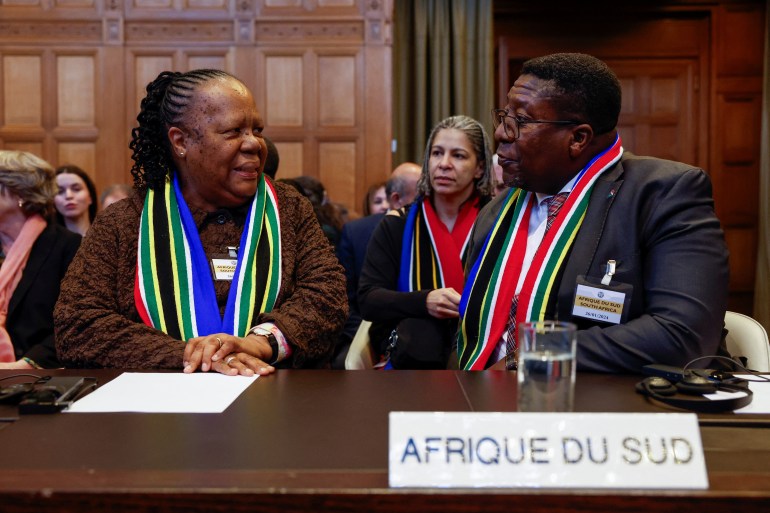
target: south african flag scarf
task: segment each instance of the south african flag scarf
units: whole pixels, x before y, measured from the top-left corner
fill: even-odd
[[[575,185],[535,253],[527,274],[520,276],[526,250],[530,215],[536,200],[534,194],[520,189],[511,189],[475,263],[470,271],[460,304],[460,328],[458,334],[458,355],[460,368],[466,370],[483,370],[489,362],[490,357],[505,330],[517,284],[522,280],[516,313],[516,323],[543,320],[548,299],[556,276],[578,232],[586,213],[593,185],[600,174],[620,160],[623,149],[618,136],[611,146],[592,160],[579,174]]]
[[[421,197],[410,207],[404,229],[400,270],[398,280],[398,291],[405,292],[452,287],[458,292],[462,290],[464,279],[462,256],[467,248],[471,230],[479,210],[479,197],[475,196],[462,204],[451,233],[438,216],[428,198]]]
[[[176,176],[159,191],[148,189],[140,221],[137,264],[134,294],[136,307],[144,323],[180,340],[222,332],[244,337],[251,327],[255,309],[259,312],[272,311],[281,283],[281,254],[280,223],[276,193],[271,183],[262,175],[259,181],[257,192],[249,208],[239,248],[236,267],[223,319],[220,315],[208,259],[203,249],[193,217],[182,195]]]

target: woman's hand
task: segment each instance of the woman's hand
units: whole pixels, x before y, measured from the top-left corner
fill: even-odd
[[[454,289],[450,287],[432,290],[428,295],[426,300],[429,313],[434,317],[442,319],[445,318],[459,318],[459,306],[461,295]]]
[[[14,362],[0,362],[0,369],[14,369],[21,370],[21,369],[25,370],[34,369],[26,360],[21,359]]]
[[[255,374],[268,375],[275,371],[274,367],[268,364],[267,360],[272,357],[272,351],[266,337],[258,335],[250,334],[242,338],[220,333],[188,340],[183,357],[184,373],[192,373],[199,369],[203,372],[207,372],[212,369],[223,374],[251,376]]]

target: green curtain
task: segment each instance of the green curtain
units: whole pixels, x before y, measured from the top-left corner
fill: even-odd
[[[765,47],[764,52],[765,58],[763,92],[761,140],[760,175],[759,235],[759,247],[757,259],[754,308],[753,315],[770,333],[770,66],[767,61],[770,56],[770,0],[767,1],[766,12]]]
[[[492,0],[395,0],[394,13],[393,73],[394,81],[394,104],[393,117],[394,137],[397,144],[393,162],[397,164],[406,161],[422,162],[426,141],[432,127],[441,120],[452,115],[465,114],[482,122],[491,131],[490,109],[495,108],[493,94],[493,11]]]

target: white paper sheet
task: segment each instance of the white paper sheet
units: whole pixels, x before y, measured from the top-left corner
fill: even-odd
[[[258,375],[252,377],[238,376],[227,376],[214,372],[186,374],[181,373],[124,373],[73,404],[67,411],[91,413],[96,412],[190,413],[221,413],[251,384],[257,379]]]
[[[759,379],[755,376],[747,375],[736,375],[739,377],[753,380],[748,384],[753,394],[752,402],[747,406],[735,411],[735,413],[761,413],[765,414],[770,413],[770,381],[752,381]]]

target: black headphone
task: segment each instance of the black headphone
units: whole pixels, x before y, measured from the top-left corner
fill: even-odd
[[[753,394],[748,387],[748,381],[736,378],[729,378],[722,380],[718,380],[686,371],[682,379],[674,383],[668,379],[656,376],[646,378],[635,385],[637,392],[668,405],[701,413],[717,413],[731,411],[747,406],[752,402]],[[739,396],[720,399],[711,399],[703,396],[707,394],[712,394],[718,391],[741,392]]]

